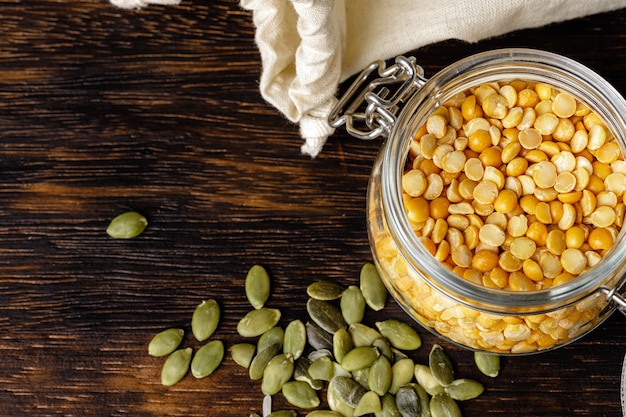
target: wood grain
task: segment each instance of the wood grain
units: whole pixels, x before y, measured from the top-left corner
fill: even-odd
[[[272,277],[273,292],[269,304],[283,311],[283,325],[296,318],[305,319],[306,285],[319,278],[331,279],[347,285],[356,283],[361,265],[371,259],[365,226],[365,196],[370,170],[381,142],[360,142],[338,131],[315,161],[300,154],[298,131],[259,97],[258,82],[261,68],[250,15],[231,0],[187,1],[176,7],[151,7],[138,11],[121,11],[104,1],[0,0],[0,303],[0,415],[133,416],[240,416],[261,411],[261,387],[228,357],[213,376],[199,381],[190,376],[171,389],[159,385],[161,359],[147,356],[147,344],[153,334],[172,325],[187,329],[185,346],[199,347],[188,331],[192,310],[203,298],[216,298],[224,312],[216,336],[228,346],[243,340],[235,332],[236,323],[250,308],[242,291],[247,268],[257,263],[265,265]],[[557,351],[520,358],[505,358],[501,375],[494,381],[480,375],[473,366],[471,353],[447,344],[460,374],[481,380],[488,389],[481,398],[461,404],[465,416],[620,416],[619,375],[626,342],[621,315],[614,315],[589,336]],[[469,53],[506,46],[534,46],[564,54],[595,68],[621,91],[626,91],[626,55],[624,49],[626,12],[622,11],[515,33],[469,45],[454,40],[412,51],[429,75]],[[113,241],[104,232],[110,218],[129,208],[146,214],[151,224],[143,235],[132,241]],[[406,317],[392,301],[384,311],[385,317]],[[439,340],[420,328],[426,347]],[[427,348],[415,353],[415,361],[426,361]],[[379,317],[370,312],[365,320],[371,323]],[[286,405],[277,395],[276,406]]]

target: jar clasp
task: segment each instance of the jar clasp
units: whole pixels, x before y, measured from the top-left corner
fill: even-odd
[[[333,128],[338,128],[345,124],[347,132],[357,138],[367,140],[375,139],[380,136],[387,137],[396,121],[396,116],[401,107],[426,81],[422,67],[416,64],[414,57],[397,56],[393,65],[387,67],[385,62],[381,60],[374,62],[362,71],[335,106],[329,116],[328,121]]]
[[[613,302],[621,313],[626,316],[626,298],[617,292],[617,287],[610,288],[606,287],[600,287],[598,290],[606,295],[607,302]]]

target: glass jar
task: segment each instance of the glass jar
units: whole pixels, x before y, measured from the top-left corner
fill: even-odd
[[[411,142],[433,111],[468,88],[491,83],[519,80],[535,83],[547,83],[583,102],[604,121],[608,130],[616,139],[624,156],[626,147],[626,102],[619,93],[597,74],[581,64],[561,56],[541,51],[524,49],[503,49],[478,54],[452,64],[427,80],[413,58],[398,57],[394,65],[387,68],[383,62],[374,63],[357,78],[336,107],[328,121],[334,128],[344,124],[352,135],[365,139],[381,136],[386,137],[372,171],[367,198],[368,231],[375,262],[389,291],[410,316],[426,328],[443,338],[467,348],[504,354],[527,354],[553,349],[573,341],[594,329],[618,307],[624,313],[624,300],[617,292],[626,278],[626,232],[621,226],[610,250],[605,251],[600,261],[577,277],[563,284],[525,291],[491,288],[461,277],[435,258],[421,242],[406,214],[403,197],[402,180]]]

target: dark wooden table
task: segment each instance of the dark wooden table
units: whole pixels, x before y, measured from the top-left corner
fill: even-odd
[[[192,311],[203,298],[215,298],[222,306],[222,319],[215,336],[228,346],[244,340],[236,333],[236,323],[250,308],[242,290],[247,269],[262,263],[272,275],[273,292],[268,305],[282,309],[284,323],[295,318],[306,319],[306,286],[317,279],[331,279],[346,285],[357,283],[360,266],[371,259],[365,227],[365,190],[380,141],[362,142],[339,131],[316,160],[300,155],[298,130],[261,99],[257,87],[261,67],[250,15],[231,0],[185,1],[178,7],[150,7],[140,11],[120,11],[103,0],[0,0],[0,375],[0,414],[4,416],[39,415],[92,416],[244,416],[261,411],[260,383],[250,381],[245,370],[234,363],[229,354],[213,376],[197,381],[190,375],[173,387],[162,387],[159,377],[162,360],[147,355],[147,343],[156,332],[176,325],[187,329],[184,345],[198,348],[188,328]],[[487,390],[480,398],[460,404],[465,416],[621,416],[619,376],[626,345],[623,316],[616,314],[584,339],[558,350],[533,356],[503,359],[501,375],[493,381],[480,375],[473,366],[472,353],[445,343],[460,375],[484,381]],[[626,10],[515,33],[470,45],[452,40],[413,51],[428,75],[473,52],[508,46],[534,47],[562,53],[593,68],[626,94]],[[145,213],[151,223],[143,235],[131,241],[112,240],[104,231],[110,219],[129,208]],[[414,353],[416,362],[423,362],[436,338],[420,328],[425,347]],[[381,315],[391,318],[406,317],[392,300]],[[276,407],[286,405],[276,396]],[[364,321],[376,318],[369,312]]]

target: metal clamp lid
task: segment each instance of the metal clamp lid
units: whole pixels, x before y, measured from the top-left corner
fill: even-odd
[[[367,140],[375,139],[380,136],[387,137],[396,121],[396,116],[404,103],[426,82],[423,69],[415,63],[415,58],[399,56],[395,58],[395,63],[387,68],[384,61],[380,60],[373,63],[363,70],[339,101],[330,114],[328,121],[332,127],[337,128],[345,124],[347,132],[357,138]],[[377,74],[373,73],[377,70]]]

